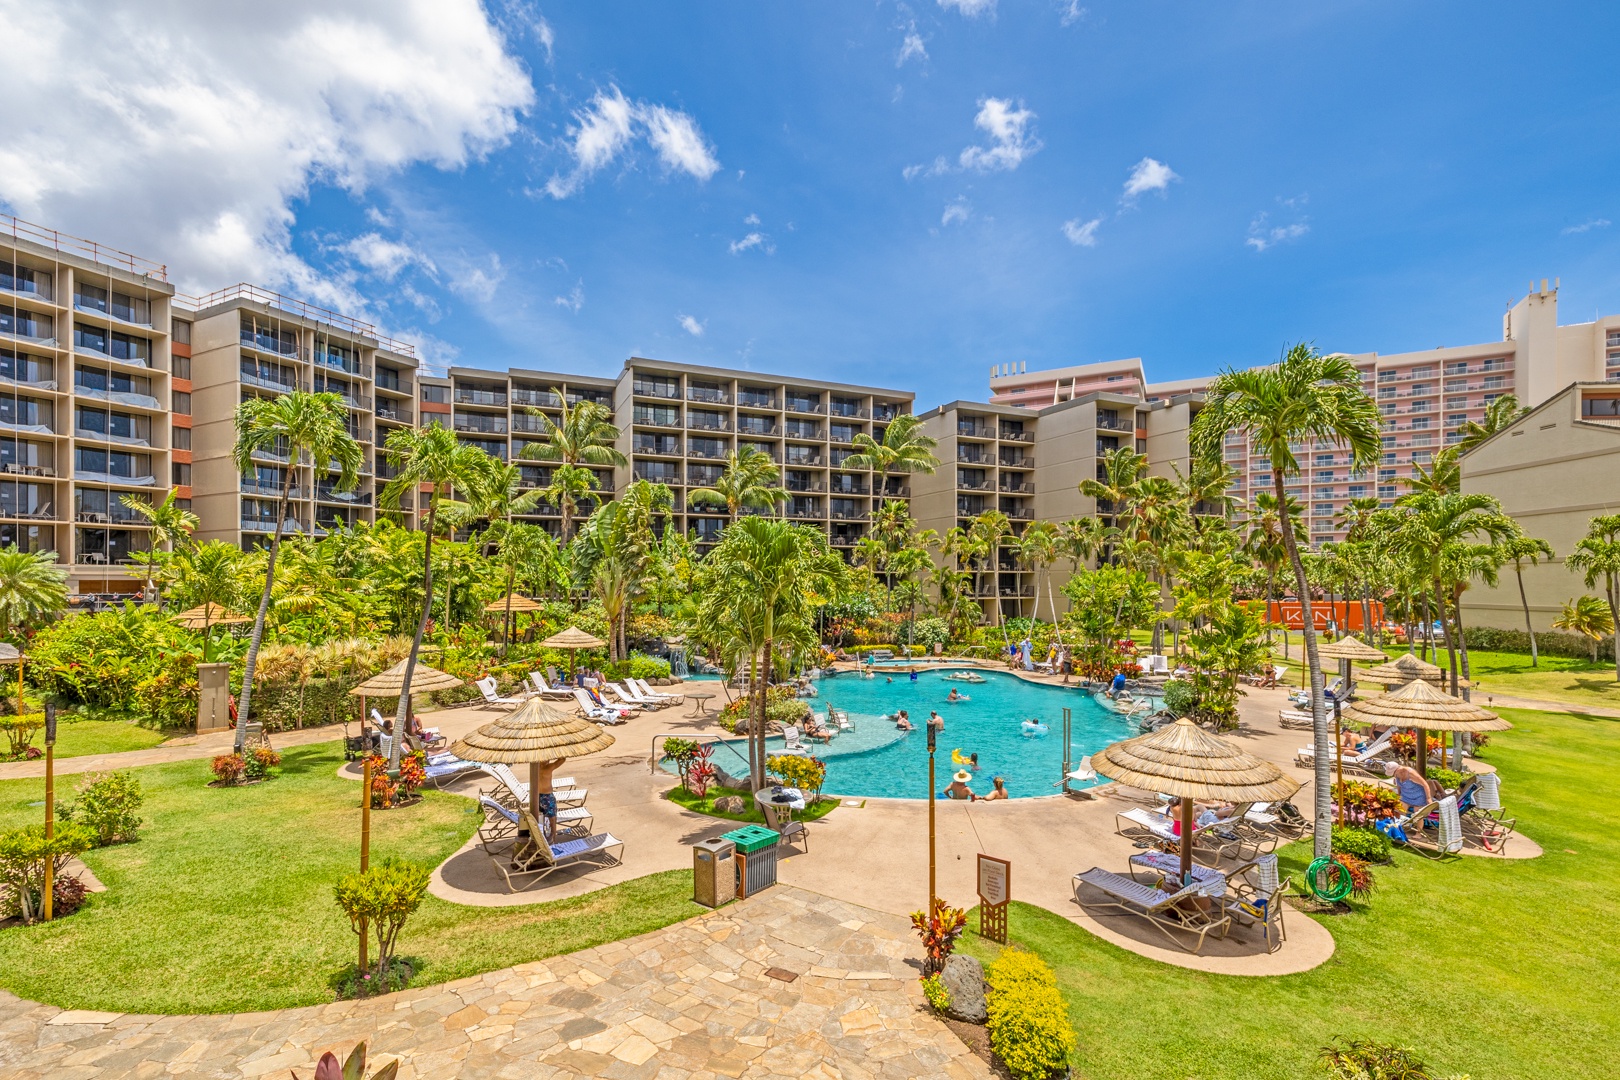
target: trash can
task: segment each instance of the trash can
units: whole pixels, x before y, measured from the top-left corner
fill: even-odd
[[[719,838],[699,842],[693,846],[694,901],[705,906],[716,908],[736,898],[737,878],[734,859],[735,845],[727,839]]]
[[[737,898],[745,898],[776,884],[777,843],[781,837],[777,832],[757,825],[749,825],[723,834],[722,838],[735,845],[737,869]]]

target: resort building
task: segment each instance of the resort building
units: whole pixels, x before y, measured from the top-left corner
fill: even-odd
[[[200,521],[199,541],[219,540],[248,547],[266,543],[275,530],[277,502],[291,470],[292,496],[282,531],[320,536],[333,529],[376,520],[376,495],[391,473],[378,450],[390,429],[414,425],[418,361],[412,345],[388,338],[368,323],[243,283],[199,298],[182,298],[176,312],[176,335],[189,339],[185,398],[177,394],[175,411],[188,414],[187,461],[176,465],[175,483],[185,481]],[[358,487],[339,491],[336,468],[316,469],[311,461],[291,462],[287,448],[271,448],[255,456],[254,476],[242,476],[234,460],[237,406],[251,397],[272,397],[296,390],[337,393],[347,406],[349,431],[361,445],[365,456]],[[407,495],[399,508],[408,515],[414,514],[414,496]]]
[[[1524,601],[1512,566],[1503,568],[1501,585],[1495,589],[1473,588],[1465,592],[1465,624],[1524,630],[1526,603],[1536,631],[1548,631],[1566,600],[1602,590],[1586,589],[1581,576],[1570,572],[1564,562],[1596,515],[1620,513],[1620,380],[1568,384],[1513,425],[1471,450],[1461,460],[1463,490],[1493,495],[1528,534],[1548,541],[1555,557],[1523,569]]]
[[[151,530],[129,501],[153,503],[166,497],[172,481],[188,499],[181,466],[171,459],[171,445],[186,443],[187,418],[175,410],[186,406],[185,359],[170,347],[173,292],[163,265],[11,218],[0,218],[0,544],[26,551],[56,551],[74,592],[136,592],[142,583],[129,571],[136,557],[152,548]]]

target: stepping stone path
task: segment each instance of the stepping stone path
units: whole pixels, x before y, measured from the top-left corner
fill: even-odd
[[[355,1042],[367,1039],[374,1064],[398,1055],[402,1080],[449,1077],[521,1080],[584,1077],[618,1080],[801,1080],[906,1080],[919,1076],[990,1080],[991,1071],[926,1009],[917,979],[916,944],[907,921],[785,885],[651,934],[552,959],[371,1000],[253,1014],[175,1017],[60,1010],[0,993],[0,1076],[73,1080],[183,1076],[309,1080],[319,1053],[331,1048],[343,1058]]]

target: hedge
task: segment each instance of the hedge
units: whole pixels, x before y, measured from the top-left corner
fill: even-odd
[[[1464,637],[1470,649],[1530,654],[1529,634],[1525,631],[1501,629],[1492,627],[1466,627]],[[1581,635],[1550,631],[1535,634],[1539,654],[1586,660],[1590,660],[1592,653],[1590,640]],[[1614,662],[1614,643],[1611,635],[1598,642],[1598,657],[1600,661]]]
[[[1076,1046],[1077,1038],[1051,968],[1035,954],[1016,948],[1008,948],[986,968],[989,1037],[992,1049],[1016,1080],[1043,1080],[1068,1066],[1068,1055]]]

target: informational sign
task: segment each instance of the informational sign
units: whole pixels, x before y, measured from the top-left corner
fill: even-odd
[[[1007,913],[1010,896],[1010,861],[986,855],[981,853],[978,857],[977,874],[980,916],[980,935],[1004,945],[1007,940]]]

